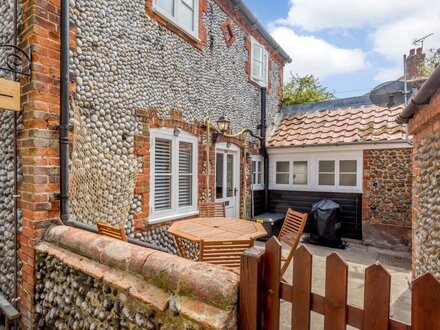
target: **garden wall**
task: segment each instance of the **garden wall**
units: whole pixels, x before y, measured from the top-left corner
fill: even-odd
[[[414,189],[412,218],[413,222],[413,271],[416,276],[420,276],[426,272],[431,272],[440,279],[440,91],[437,91],[430,99],[430,103],[426,105],[421,106],[409,123],[409,132],[414,135],[413,171],[414,171],[413,189]]]
[[[163,253],[66,226],[57,226],[49,229],[45,236],[45,240],[36,246],[36,267],[37,271],[36,300],[36,323],[39,329],[183,329],[235,329],[237,325],[237,307],[239,276],[232,271],[203,263],[198,263]]]
[[[411,215],[412,193],[412,148],[403,148],[399,149],[386,149],[364,150],[363,203],[362,209],[363,217],[363,240],[365,244],[381,247],[394,249],[407,250],[411,249]]]

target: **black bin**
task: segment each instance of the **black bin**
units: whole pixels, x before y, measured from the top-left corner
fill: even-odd
[[[325,246],[339,248],[343,248],[345,247],[341,239],[341,226],[342,224],[341,219],[342,209],[339,204],[329,199],[324,199],[312,206],[312,212],[313,218],[310,236],[310,243]]]
[[[278,213],[266,212],[252,218],[252,220],[261,223],[268,234],[264,237],[259,239],[265,241],[270,238],[270,237],[275,236],[277,237],[280,231],[284,221],[284,216],[286,216],[282,213]]]

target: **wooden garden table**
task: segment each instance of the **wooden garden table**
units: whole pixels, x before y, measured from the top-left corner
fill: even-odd
[[[172,224],[168,230],[169,233],[176,237],[176,241],[180,252],[182,256],[186,255],[185,250],[178,238],[182,238],[190,241],[196,243],[202,240],[207,241],[237,241],[253,239],[253,240],[268,235],[262,224],[256,222],[233,218],[194,218],[194,219],[179,221]]]

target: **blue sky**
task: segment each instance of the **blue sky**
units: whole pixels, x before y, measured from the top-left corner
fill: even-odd
[[[434,33],[424,44],[424,49],[440,48],[440,0],[282,0],[246,0],[244,1],[293,59],[293,63],[285,68],[285,77],[290,76],[290,71],[302,75],[311,73],[320,78],[323,85],[335,91],[338,98],[365,94],[372,88],[382,82],[399,78],[403,73],[403,55],[416,46],[411,44],[414,38]]]

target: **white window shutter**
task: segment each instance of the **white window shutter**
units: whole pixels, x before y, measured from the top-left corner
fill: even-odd
[[[178,190],[179,194],[179,207],[192,206],[192,198],[193,166],[192,162],[193,156],[193,144],[188,142],[179,142],[179,186]]]
[[[154,201],[154,208],[156,211],[161,210],[166,210],[171,209],[171,202],[172,168],[172,141],[164,139],[155,139],[155,164]]]

